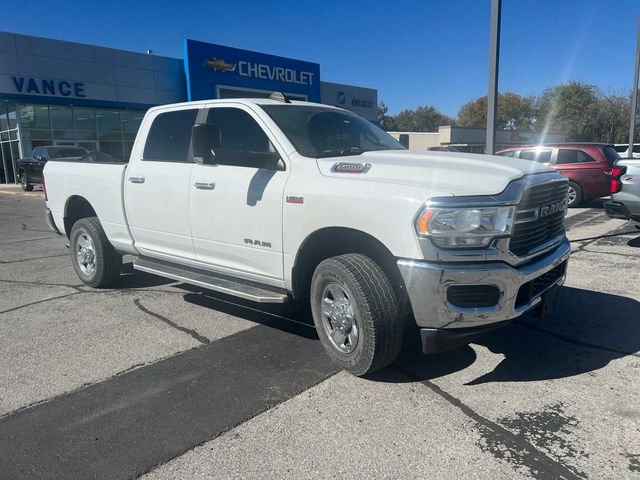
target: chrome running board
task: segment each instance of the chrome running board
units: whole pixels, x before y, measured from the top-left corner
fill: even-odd
[[[191,268],[176,264],[145,258],[139,258],[134,261],[134,269],[168,278],[248,300],[260,303],[286,303],[289,298],[285,290],[262,285],[228,276],[217,275],[203,270]]]

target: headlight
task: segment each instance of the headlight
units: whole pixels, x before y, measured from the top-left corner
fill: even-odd
[[[420,236],[429,237],[439,246],[445,248],[468,248],[488,246],[495,237],[510,235],[512,229],[516,206],[501,207],[451,208],[426,208],[419,216],[416,222],[416,231]]]

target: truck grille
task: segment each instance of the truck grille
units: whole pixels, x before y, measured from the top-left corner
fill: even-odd
[[[510,249],[513,254],[520,257],[526,256],[533,250],[563,233],[566,208],[568,185],[565,180],[531,186],[526,190],[518,207],[516,215],[516,224],[510,242]]]
[[[567,260],[561,264],[537,278],[522,285],[518,292],[515,304],[516,308],[530,303],[532,299],[538,296],[560,280],[565,273],[566,270]]]

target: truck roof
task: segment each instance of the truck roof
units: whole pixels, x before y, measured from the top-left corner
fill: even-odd
[[[312,106],[339,110],[343,110],[341,108],[325,104],[310,102],[296,100],[292,100],[288,103],[281,101],[268,98],[229,98],[227,99],[212,99],[183,102],[168,104],[153,107],[148,111],[162,110],[170,107],[189,106],[201,106],[219,103],[237,103],[247,105],[292,105],[290,106],[299,105]]]

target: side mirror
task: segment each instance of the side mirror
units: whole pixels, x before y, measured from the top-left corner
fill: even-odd
[[[197,124],[192,127],[192,150],[195,163],[204,164],[216,164],[215,155],[214,150],[219,147],[221,140],[221,135],[220,128],[214,124],[203,124]]]

